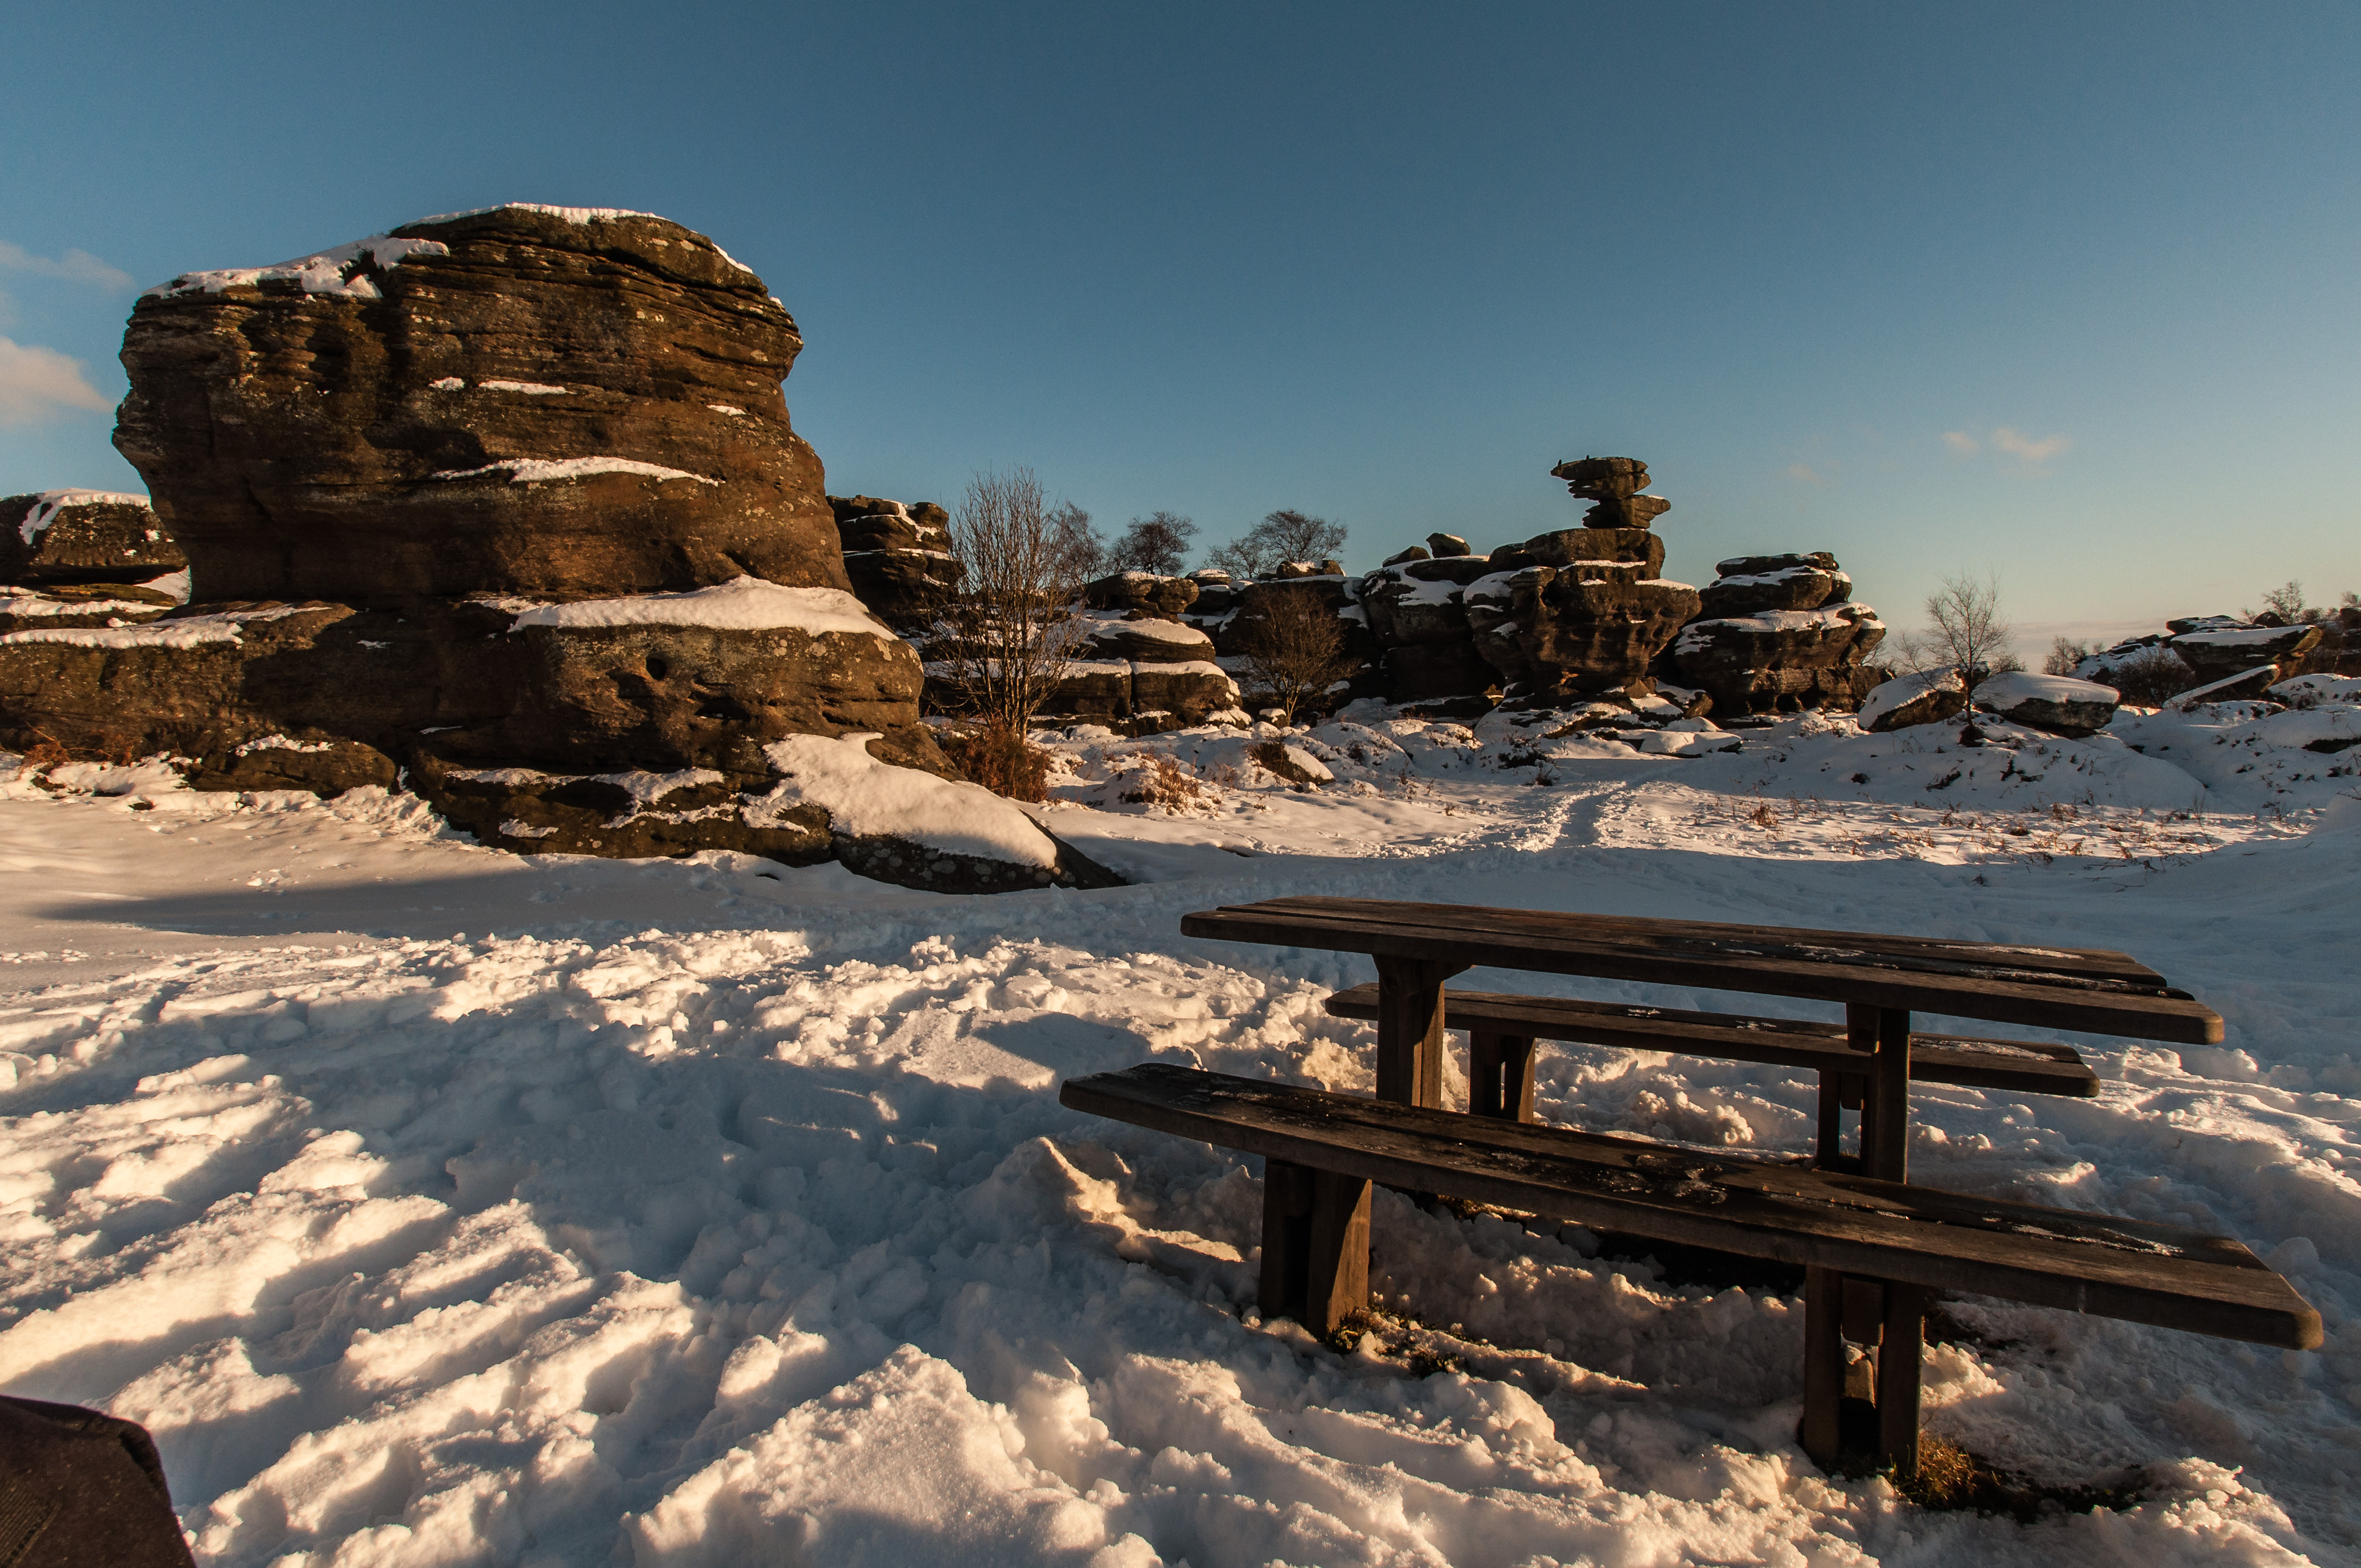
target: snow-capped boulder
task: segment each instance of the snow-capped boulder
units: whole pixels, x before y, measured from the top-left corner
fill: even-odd
[[[1090,609],[1120,612],[1136,611],[1166,618],[1177,617],[1189,609],[1200,597],[1200,582],[1194,576],[1162,576],[1147,571],[1123,571],[1093,581],[1084,587],[1084,602]]]
[[[1883,732],[1941,721],[1955,717],[1966,707],[1969,699],[1965,683],[1956,669],[1946,667],[1890,679],[1873,687],[1862,701],[1856,718],[1863,730]]]
[[[2278,683],[2268,687],[2265,694],[2270,699],[2294,708],[2305,709],[2329,705],[2361,707],[2361,676],[2322,674],[2310,674]]]
[[[2070,677],[2014,671],[1992,676],[1976,686],[1970,700],[1973,707],[2032,728],[2069,737],[2088,736],[2107,726],[2118,707],[2118,693],[2111,688]]]
[[[948,512],[933,502],[906,503],[868,496],[827,497],[832,510],[852,591],[882,620],[897,630],[922,627],[931,622],[951,598],[964,574],[964,565],[951,554]]]
[[[1882,641],[1885,629],[1871,607],[1850,601],[1852,582],[1830,553],[1739,556],[1719,562],[1717,580],[1699,594],[1699,609],[1665,652],[1661,671],[1710,692],[1717,713],[1740,714],[1811,707],[1850,709],[1863,696],[1868,660]]]
[[[2254,700],[2263,698],[2280,682],[2279,665],[2266,663],[2237,674],[2179,694],[2172,699],[2173,705],[2185,711],[2212,703]]]
[[[327,598],[359,605],[486,591],[558,596],[679,591],[751,576],[794,586],[850,589],[817,455],[792,429],[780,387],[803,344],[793,320],[759,279],[703,236],[652,214],[515,204],[419,222],[276,267],[184,274],[140,296],[121,354],[130,382],[115,442],[147,480],[159,515],[190,557],[199,600]]]
[[[139,583],[185,567],[186,559],[152,509],[147,495],[80,489],[61,489],[0,498],[0,584],[25,587]]]
[[[2300,672],[2304,656],[2322,641],[2321,628],[2304,622],[2277,627],[2235,624],[2225,627],[2212,624],[2174,635],[2169,645],[2175,655],[2191,667],[2202,684],[2209,685],[2236,676],[2266,663],[2276,665],[2279,678],[2290,678]]]
[[[1767,610],[1806,610],[1850,598],[1852,581],[1829,553],[1820,552],[1805,554],[1735,558],[1719,563],[1717,579],[1701,591],[1700,618],[1718,619],[1750,616]]]

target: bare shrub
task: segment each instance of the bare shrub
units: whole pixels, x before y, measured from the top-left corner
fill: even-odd
[[[946,609],[944,635],[934,640],[928,651],[942,656],[958,707],[974,715],[982,728],[1023,735],[1067,673],[1085,630],[1071,610],[1093,560],[1087,514],[1069,506],[1049,509],[1042,486],[1030,469],[1020,467],[1005,474],[978,474],[970,483],[952,521],[953,551],[967,565],[961,591]]]
[[[2191,668],[2168,648],[2159,646],[2147,649],[2114,670],[2105,682],[2116,689],[2121,701],[2138,707],[2161,707],[2173,697],[2199,684]]]
[[[1905,646],[1915,641],[1919,656],[1929,661],[1923,667],[1949,666],[1972,680],[1987,674],[2022,667],[2007,652],[2013,628],[2002,615],[1996,577],[1988,576],[1980,582],[1962,572],[1946,576],[1925,604],[1930,625],[1917,639],[1905,639]]]
[[[2087,643],[2071,641],[2061,635],[2055,638],[2043,664],[2043,673],[2054,676],[2073,676],[2079,664],[2093,652]]]
[[[1322,695],[1351,671],[1343,626],[1316,590],[1300,589],[1262,593],[1254,614],[1240,620],[1235,642],[1253,679],[1282,713],[1282,723],[1292,725],[1299,706]]]
[[[1031,743],[1024,734],[1005,729],[982,728],[970,731],[941,736],[941,748],[966,779],[1006,798],[1037,803],[1047,800],[1050,752]]]
[[[1206,784],[1169,753],[1143,750],[1133,754],[1146,763],[1119,798],[1126,802],[1149,805],[1175,811],[1187,810],[1206,803],[1209,794]]]

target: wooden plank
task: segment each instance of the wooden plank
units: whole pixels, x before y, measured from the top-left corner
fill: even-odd
[[[2171,1227],[1964,1196],[1785,1164],[1711,1158],[1641,1141],[1468,1116],[1151,1063],[1066,1082],[1060,1097],[1068,1107],[1386,1185],[1438,1192],[1616,1231],[1939,1289],[1973,1292],[2291,1348],[2314,1348],[2322,1342],[2319,1314],[2237,1242]]]
[[[1555,1040],[1826,1070],[1863,1065],[1850,1057],[1843,1026],[1806,1020],[1772,1019],[1564,999],[1445,990],[1445,1027],[1515,1031]],[[2100,1079],[2070,1047],[2031,1041],[1981,1041],[1960,1036],[1913,1033],[1911,1078],[1916,1081],[2092,1098],[2099,1092]],[[1333,993],[1324,1005],[1333,1016],[1376,1019],[1378,987],[1367,983]]]
[[[1910,1014],[1894,1009],[1848,1007],[1849,1046],[1852,1051],[1872,1053],[1868,1094],[1861,1120],[1861,1151],[1864,1174],[1884,1180],[1905,1182],[1907,1179],[1907,1153],[1910,1126],[1907,1096],[1911,1069]]]
[[[2223,1021],[2210,1009],[2187,998],[2129,991],[2101,991],[1826,963],[1718,957],[1692,952],[1670,954],[1527,937],[1300,916],[1267,910],[1221,909],[1185,916],[1181,931],[1191,937],[1288,947],[1306,947],[1450,962],[1464,967],[1485,965],[1646,982],[1852,1003],[2189,1044],[2219,1043]]]
[[[2108,978],[2163,990],[2165,978],[2128,955],[2110,949],[2052,948],[1974,942],[1819,928],[1773,927],[1399,901],[1291,895],[1234,907],[1283,909],[1357,918],[1390,918],[1419,926],[1447,924],[1490,931],[1542,931],[1583,940],[1750,947],[1791,947],[2049,972],[2063,977]]]

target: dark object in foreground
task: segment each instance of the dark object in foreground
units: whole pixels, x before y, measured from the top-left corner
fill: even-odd
[[[1906,1474],[1916,1470],[1922,1319],[1930,1291],[1963,1291],[2301,1350],[2322,1343],[2320,1315],[2238,1241],[2170,1226],[1978,1198],[1787,1163],[1719,1157],[1648,1142],[1338,1094],[1152,1063],[1066,1082],[1060,1098],[1068,1107],[1267,1157],[1261,1307],[1325,1334],[1366,1304],[1370,1182],[1440,1194],[1623,1233],[1805,1266],[1806,1273],[1805,1448],[1817,1458],[1843,1452],[1844,1339],[1879,1342],[1875,1447]]]
[[[172,1510],[160,1462],[146,1430],[134,1423],[79,1407],[0,1396],[0,1564],[7,1568],[189,1568],[192,1560]]]

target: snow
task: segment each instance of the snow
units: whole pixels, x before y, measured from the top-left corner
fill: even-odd
[[[464,389],[466,385],[464,378],[455,376],[442,378],[429,383],[430,389],[444,391],[456,391]]]
[[[1014,805],[977,785],[880,762],[866,750],[877,733],[853,733],[839,739],[796,735],[767,745],[763,752],[783,780],[763,802],[774,814],[804,803],[827,810],[834,834],[851,838],[895,837],[946,853],[980,857],[1021,865],[1053,866],[1057,849],[1045,832]],[[762,813],[750,807],[747,820],[756,821]]]
[[[700,626],[745,630],[796,630],[809,634],[854,633],[891,639],[893,633],[873,619],[857,597],[841,589],[790,587],[742,576],[726,584],[679,592],[534,606],[521,600],[498,601],[502,608],[519,610],[511,632],[538,626],[580,629],[637,625]]]
[[[192,578],[191,569],[184,567],[176,571],[159,576],[140,585],[146,588],[170,596],[178,604],[187,604],[192,593]]]
[[[562,386],[506,380],[485,380],[478,383],[478,389],[508,391],[536,396],[568,395],[570,389]]]
[[[2201,630],[2180,634],[2172,639],[2169,646],[2189,645],[2227,649],[2265,648],[2290,640],[2290,631],[2300,634],[2304,628],[2282,626]]]
[[[635,460],[610,456],[588,456],[557,460],[517,459],[503,460],[472,469],[436,472],[429,477],[435,480],[456,480],[504,473],[511,483],[538,483],[611,473],[639,474],[657,480],[689,479],[709,485],[719,485],[719,480],[676,469]]]
[[[150,499],[144,494],[68,488],[38,493],[18,525],[20,537],[25,544],[31,545],[66,507],[85,505],[131,505],[146,508],[151,507]]]
[[[2044,674],[2020,670],[1997,674],[1977,685],[1970,700],[1976,708],[2004,709],[2029,699],[2061,705],[2072,703],[2111,706],[2119,701],[2116,689],[2071,677]]]
[[[418,220],[414,226],[443,223],[504,211],[521,211],[557,217],[577,225],[586,225],[595,222],[631,218],[658,218],[659,214],[623,209],[556,206],[524,203],[507,203],[493,206],[440,214]]]
[[[0,644],[49,642],[81,646],[127,649],[152,647],[184,650],[214,642],[241,642],[240,630],[246,623],[276,620],[297,613],[302,607],[280,606],[267,609],[214,613],[120,627],[91,628],[41,628],[0,634]]]
[[[2296,677],[2272,685],[2266,694],[2275,700],[2293,706],[2312,706],[2324,702],[2361,705],[2361,676],[2345,676],[2327,674],[2309,674]]]
[[[2085,741],[1993,721],[1977,747],[1941,725],[1876,736],[1815,714],[1742,732],[1664,729],[1739,751],[1651,756],[1554,713],[1415,721],[1367,702],[1312,730],[1055,731],[1049,825],[1133,886],[956,898],[719,852],[643,863],[495,853],[445,830],[410,795],[196,795],[159,764],[60,766],[40,784],[0,767],[0,1387],[106,1407],[151,1427],[200,1563],[1332,1564],[2284,1564],[2361,1556],[2350,1456],[2361,1441],[2361,1109],[2351,955],[2361,948],[2361,750],[2306,750],[2361,731],[2352,702],[2125,714]],[[2076,1037],[2103,1080],[2093,1101],[1920,1085],[1912,1169],[1928,1184],[2222,1230],[2285,1271],[2330,1325],[2323,1352],[2288,1354],[2170,1331],[1962,1299],[1925,1361],[1928,1430],[2045,1483],[2136,1482],[2135,1506],[2015,1519],[1916,1509],[1879,1480],[1823,1476],[1796,1450],[1801,1302],[1777,1288],[1704,1282],[1596,1242],[1375,1195],[1372,1288],[1411,1323],[1342,1354],[1255,1310],[1260,1161],[1063,1111],[1060,1080],[1153,1058],[1367,1093],[1375,1031],[1320,1007],[1367,959],[1180,938],[1189,910],[1300,892],[1896,931],[2134,952],[2224,1014],[2217,1047]],[[1535,1089],[1544,1118],[1742,1152],[1808,1147],[1814,1085],[1785,1069],[1543,1044]],[[797,743],[796,781],[894,819],[856,740]],[[1458,984],[1714,1009],[1731,996],[1471,970]],[[1273,740],[1319,761],[1332,779],[1302,793],[1244,763]],[[1119,797],[1159,757],[1197,787],[1172,805]],[[1746,998],[1745,1011],[1826,1016],[1811,1003]]]
[[[1872,727],[1875,720],[1933,690],[1964,690],[1964,681],[1954,668],[1945,668],[1905,675],[1881,683],[1862,700],[1856,719],[1864,729]]]
[[[739,406],[717,403],[708,404],[708,409],[733,417],[743,417],[746,411]]]
[[[379,235],[267,267],[189,272],[143,292],[142,298],[167,298],[196,292],[217,293],[235,287],[257,287],[271,281],[294,281],[305,293],[377,299],[381,294],[364,268],[390,269],[412,257],[447,257],[449,247],[436,241]]]
[[[76,600],[51,598],[33,589],[0,587],[0,616],[28,618],[58,617],[74,615],[131,613],[160,614],[164,608],[149,602],[116,599]]]

